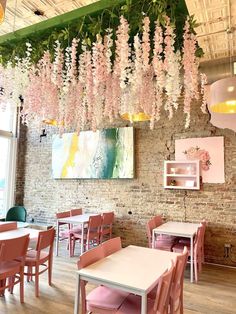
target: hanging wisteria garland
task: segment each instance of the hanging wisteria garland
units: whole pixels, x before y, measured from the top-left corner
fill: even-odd
[[[99,34],[92,46],[92,50],[88,49],[84,42],[81,43],[82,53],[78,56],[77,49],[80,40],[73,38],[71,46],[66,48],[65,52],[61,49],[59,40],[55,42],[55,52],[53,62],[48,51],[45,52],[41,60],[35,65],[30,64],[30,56],[31,46],[27,43],[26,58],[16,60],[15,67],[9,62],[6,67],[0,67],[0,84],[2,88],[0,95],[0,107],[4,108],[9,101],[20,106],[19,95],[24,99],[21,115],[24,123],[28,124],[33,120],[40,124],[46,120],[55,120],[61,132],[73,129],[77,131],[90,128],[95,131],[101,124],[104,118],[108,118],[112,124],[113,119],[125,113],[131,114],[142,112],[150,117],[150,127],[153,128],[156,121],[160,120],[160,111],[162,107],[168,114],[168,118],[171,119],[178,107],[178,99],[182,92],[184,96],[184,113],[186,114],[185,127],[190,125],[190,112],[192,100],[199,98],[199,84],[198,61],[196,57],[196,37],[190,30],[188,21],[185,25],[184,34],[183,52],[175,51],[175,31],[167,16],[165,30],[156,22],[153,43],[153,51],[151,51],[150,36],[150,19],[146,16],[143,20],[143,32],[134,37],[133,43],[130,42],[128,21],[121,15],[114,44],[112,29],[108,29],[103,39]],[[201,75],[202,80],[201,89],[203,100],[202,111],[205,112],[205,99],[204,95],[206,80],[205,76]],[[183,69],[183,86],[181,86],[181,69]],[[115,53],[113,58],[112,49],[115,43]]]

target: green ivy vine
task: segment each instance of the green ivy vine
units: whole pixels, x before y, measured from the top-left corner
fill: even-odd
[[[60,24],[55,28],[50,28],[46,30],[33,33],[26,38],[18,38],[4,43],[0,45],[1,63],[5,64],[9,61],[14,63],[16,56],[20,58],[25,57],[26,46],[26,42],[32,43],[32,55],[31,53],[32,62],[35,63],[41,58],[45,50],[49,50],[53,58],[54,51],[54,41],[59,40],[63,49],[70,45],[73,38],[78,38],[85,43],[89,48],[96,39],[97,34],[103,35],[108,27],[116,30],[119,23],[120,16],[123,15],[129,21],[130,27],[130,38],[132,39],[134,35],[142,30],[142,22],[144,15],[149,15],[151,22],[152,33],[154,31],[155,21],[159,21],[161,25],[165,25],[165,15],[169,16],[172,23],[176,24],[176,49],[181,48],[183,43],[183,30],[184,24],[187,18],[189,19],[192,31],[194,32],[194,27],[197,25],[192,16],[189,16],[184,0],[124,0],[123,4],[111,7],[92,15],[85,16],[65,25]],[[197,52],[200,57],[202,52],[199,47]]]

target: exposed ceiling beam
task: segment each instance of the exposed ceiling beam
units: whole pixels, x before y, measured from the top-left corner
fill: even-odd
[[[120,4],[125,3],[125,0],[102,0],[91,4],[87,6],[81,7],[77,9],[44,21],[16,31],[5,35],[0,36],[0,45],[8,41],[16,40],[20,38],[28,37],[30,34],[43,31],[47,29],[52,29],[59,26],[62,27],[66,26],[70,23],[82,17],[87,15],[91,15],[103,10]]]

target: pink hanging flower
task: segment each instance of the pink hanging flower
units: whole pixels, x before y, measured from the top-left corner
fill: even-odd
[[[129,78],[130,70],[130,55],[131,55],[129,43],[129,25],[126,19],[122,16],[120,18],[120,24],[118,28],[116,33],[117,37],[116,44],[116,65],[117,65],[115,69],[117,75],[119,76],[121,89],[125,89]]]
[[[153,103],[152,110],[150,125],[150,128],[153,129],[154,127],[154,123],[160,119],[160,111],[163,101],[163,91],[165,83],[164,63],[163,62],[162,57],[163,49],[163,45],[164,41],[162,28],[160,26],[158,22],[156,22],[156,26],[155,30],[154,39],[153,60],[152,61],[154,71],[155,79],[154,87],[155,93],[155,102]]]
[[[112,102],[113,104],[112,93],[113,95],[112,86],[112,64],[111,60],[112,54],[113,38],[112,40],[113,30],[111,29],[107,29],[107,33],[104,38],[104,46],[105,66],[105,81],[106,79],[105,88],[105,94],[104,113],[103,113],[105,117],[108,116],[111,123],[113,120],[113,109]]]
[[[164,109],[169,112],[169,119],[173,118],[173,108],[176,109],[178,108],[178,99],[181,93],[180,76],[180,53],[177,51],[175,54],[174,42],[175,44],[175,39],[176,35],[175,35],[173,27],[171,27],[169,17],[166,17],[166,27],[164,43],[165,43],[164,55],[165,55],[164,65],[164,69],[166,74],[165,87],[167,98]]]
[[[201,109],[204,114],[208,113],[207,112],[207,91],[206,87],[207,83],[207,77],[205,73],[200,73],[201,83],[201,88],[202,102]]]
[[[93,45],[93,49],[92,47],[93,53],[92,57],[93,69],[93,80],[94,86],[93,84],[94,103],[92,121],[92,130],[96,132],[97,126],[102,120],[104,109],[104,101],[106,78],[106,61],[104,51],[104,46],[102,42],[102,38],[101,36],[97,36],[97,40]]]
[[[185,128],[189,127],[190,123],[190,113],[191,103],[193,99],[199,99],[198,84],[198,63],[197,59],[195,55],[196,49],[196,36],[190,32],[190,28],[188,20],[186,21],[184,29],[184,38],[183,57],[184,79],[184,113],[187,115],[186,118]]]

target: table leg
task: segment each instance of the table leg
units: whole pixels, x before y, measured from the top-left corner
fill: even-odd
[[[190,241],[190,281],[193,282],[193,265],[194,267],[193,262],[193,236],[191,236]]]
[[[57,219],[56,224],[56,256],[58,256],[58,252],[59,238],[59,223]]]
[[[152,248],[155,248],[155,233],[153,229],[152,234]]]
[[[82,224],[81,228],[82,226],[81,235],[81,254],[83,254],[84,250],[84,223],[82,223]]]
[[[146,314],[147,312],[147,298],[146,294],[145,294],[141,296],[141,314]]]
[[[74,310],[74,314],[79,314],[79,309],[80,293],[80,278],[79,274],[77,274],[76,285],[75,297]]]

